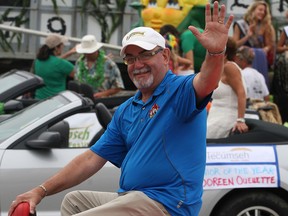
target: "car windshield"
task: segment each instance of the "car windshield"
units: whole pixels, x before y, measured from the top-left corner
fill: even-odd
[[[32,124],[39,119],[40,119],[52,112],[64,106],[69,103],[69,102],[70,101],[61,95],[57,95],[57,96],[44,100],[21,111],[17,113],[10,118],[0,123],[0,143],[9,137],[20,131],[22,129]]]
[[[19,75],[15,73],[15,74],[3,77],[1,77],[0,82],[0,93],[3,92],[4,92],[10,88],[12,87],[10,86],[16,86],[20,83],[21,83],[28,79],[27,78],[23,76],[19,76]]]

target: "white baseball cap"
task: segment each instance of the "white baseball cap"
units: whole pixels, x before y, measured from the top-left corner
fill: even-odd
[[[151,50],[158,46],[165,48],[165,40],[163,36],[159,33],[153,29],[149,27],[138,27],[133,29],[125,35],[122,41],[122,48],[120,52],[120,56],[124,56],[124,54],[125,50],[128,45],[135,45],[140,47],[146,50]]]
[[[78,44],[76,47],[76,51],[77,53],[81,53],[88,54],[96,52],[99,49],[103,46],[103,44],[97,41],[94,35],[87,35],[83,37],[81,41],[81,44]]]

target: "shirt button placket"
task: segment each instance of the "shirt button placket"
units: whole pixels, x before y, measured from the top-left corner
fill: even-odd
[[[144,121],[144,117],[143,116],[144,114],[142,112],[142,116],[140,121],[141,121],[142,124]],[[142,110],[143,112],[146,108],[144,105],[142,108]]]

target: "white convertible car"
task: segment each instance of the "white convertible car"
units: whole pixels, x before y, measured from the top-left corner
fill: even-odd
[[[74,157],[84,151],[99,138],[110,118],[100,113],[100,118],[97,118],[94,103],[90,100],[70,91],[65,91],[54,97],[38,102],[0,122],[0,216],[6,216],[10,205],[15,196],[37,186],[60,169]],[[207,149],[207,163],[204,184],[203,204],[200,216],[284,216],[288,214],[288,128],[278,125],[256,120],[247,120],[250,129],[249,133],[242,135],[235,135],[225,139],[208,140]],[[81,189],[107,191],[117,191],[120,170],[108,162],[100,172],[84,182],[69,190]],[[59,211],[61,202],[68,190],[56,195],[46,197],[37,207],[37,216],[54,216],[61,215]]]

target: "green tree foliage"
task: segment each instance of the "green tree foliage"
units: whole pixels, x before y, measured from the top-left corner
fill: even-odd
[[[101,27],[101,42],[108,43],[110,40],[111,36],[113,33],[122,22],[123,20],[123,16],[127,0],[119,0],[115,1],[116,5],[116,8],[112,8],[108,1],[102,0],[83,0],[82,3],[81,11],[83,14],[86,13],[90,15],[98,22]]]
[[[29,21],[28,17],[27,16],[28,8],[30,4],[30,0],[18,0],[14,2],[13,6],[20,6],[21,8],[19,15],[16,17],[11,21],[11,25],[14,26],[19,27]],[[17,39],[18,47],[18,49],[21,45],[22,35],[21,33],[13,32],[9,32],[9,36],[11,37],[7,37],[7,32],[3,30],[0,30],[0,44],[1,48],[5,51],[9,51],[9,50],[13,51],[13,49],[10,44],[11,44],[11,41],[15,38]],[[9,8],[0,16],[0,24],[4,23],[5,21],[9,20],[9,15],[12,10],[13,9]]]
[[[28,14],[30,5],[30,0],[17,0],[13,2],[12,7],[15,8],[16,6],[20,8],[20,11],[18,16],[14,17],[14,18],[11,22],[11,26],[19,27],[24,24],[28,22],[29,22]],[[13,47],[10,45],[14,38],[16,38],[17,39],[18,49],[20,48],[22,39],[22,33],[17,32],[13,32],[13,31],[9,32],[9,38],[7,35],[8,32],[4,30],[0,30],[0,47],[6,52],[10,51],[14,52]],[[9,16],[10,14],[13,10],[12,8],[8,8],[0,17],[0,24],[4,23],[5,21],[9,20]],[[51,0],[54,10],[55,13],[58,14],[58,10],[57,1],[55,0]],[[66,1],[62,0],[63,4],[64,3]]]
[[[127,0],[119,0],[115,1],[116,6],[111,4],[106,0],[82,0],[80,8],[83,15],[90,15],[98,22],[101,27],[101,42],[108,43],[113,33],[122,22],[123,20],[123,16]],[[15,8],[14,6],[20,7],[20,14],[11,21],[11,26],[19,27],[25,23],[29,22],[29,12],[30,0],[15,0],[11,8]],[[15,37],[17,38],[18,48],[21,46],[22,34],[15,32],[9,32],[9,37],[7,37],[7,31],[3,30],[0,30],[0,47],[5,51],[13,50],[10,44]],[[0,24],[4,23],[8,18],[13,9],[9,8],[0,16]],[[59,15],[59,9],[57,4],[57,0],[51,0],[55,14]],[[65,4],[67,0],[60,0]]]

